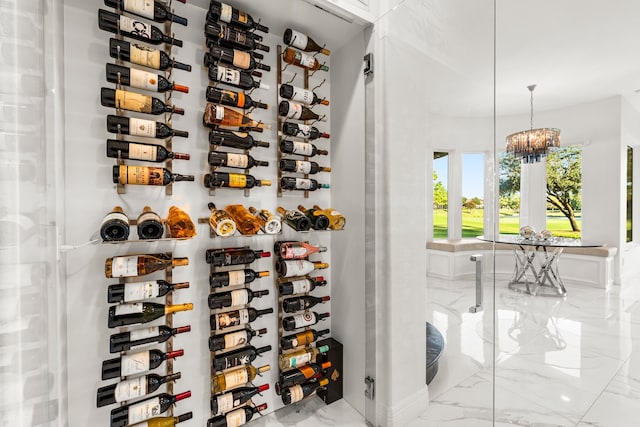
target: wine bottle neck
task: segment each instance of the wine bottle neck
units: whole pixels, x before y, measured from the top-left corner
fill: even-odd
[[[178,350],[172,351],[171,352],[167,352],[165,355],[165,359],[171,359],[179,357],[184,355],[184,350],[182,349]]]
[[[185,304],[181,304],[166,306],[165,309],[165,314],[170,314],[182,311],[186,311],[194,309],[193,308],[193,304],[191,303],[187,303]]]

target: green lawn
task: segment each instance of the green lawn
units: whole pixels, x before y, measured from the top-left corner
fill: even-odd
[[[483,227],[483,209],[475,209],[471,210],[463,210],[462,223],[462,237],[475,237],[484,234]],[[547,214],[547,228],[556,236],[579,238],[580,232],[572,232],[568,219],[561,214],[556,212]],[[519,217],[501,212],[500,225],[500,234],[518,234],[519,230]],[[447,238],[447,212],[443,210],[434,210],[434,238]],[[578,223],[580,226],[581,221],[578,217]]]

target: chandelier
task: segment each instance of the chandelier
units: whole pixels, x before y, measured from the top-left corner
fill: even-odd
[[[522,131],[507,136],[506,141],[506,151],[517,157],[521,157],[524,163],[532,163],[539,162],[542,158],[546,156],[550,148],[556,147],[560,147],[560,129],[554,128],[543,128],[533,129],[533,92],[536,85],[527,86],[530,92],[531,101],[530,130]]]

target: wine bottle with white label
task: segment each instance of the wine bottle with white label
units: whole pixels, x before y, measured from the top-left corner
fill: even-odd
[[[156,281],[138,282],[129,282],[121,284],[113,284],[108,286],[108,303],[126,303],[142,301],[153,298],[162,297],[175,290],[189,288],[189,282],[174,283],[170,283],[164,280],[154,280]]]
[[[253,79],[252,75],[248,72],[237,70],[219,65],[213,65],[209,67],[208,74],[209,80],[230,85],[246,90],[257,88],[269,90],[269,85]]]
[[[191,155],[184,153],[171,152],[161,145],[132,142],[111,139],[107,139],[106,152],[107,157],[155,162],[159,163],[171,159],[189,160]]]
[[[270,146],[269,142],[255,140],[249,133],[241,132],[226,131],[222,129],[211,130],[209,134],[209,143],[214,146],[223,146],[241,149],[244,150],[249,150],[255,147],[263,147],[267,148]]]
[[[280,181],[280,187],[284,190],[312,191],[320,189],[329,189],[331,185],[327,184],[323,184],[314,179],[299,178],[289,177],[282,177]]]
[[[182,311],[188,311],[193,309],[193,303],[171,305],[167,305],[155,303],[139,303],[127,303],[109,307],[108,316],[108,327],[111,328],[136,324],[146,323],[167,315]]]
[[[146,240],[159,239],[163,237],[165,231],[163,222],[159,215],[153,211],[149,206],[145,206],[142,213],[138,217],[136,221],[136,225],[138,236],[140,240]]]
[[[330,296],[316,297],[308,295],[303,296],[290,298],[283,300],[283,311],[287,313],[293,313],[311,308],[318,304],[320,304],[330,300]]]
[[[128,218],[120,206],[115,206],[111,212],[105,216],[101,224],[100,231],[101,238],[105,241],[122,241],[127,240],[130,230],[129,222]]]
[[[215,172],[210,174],[206,174],[204,178],[204,186],[212,189],[219,188],[239,188],[243,189],[256,187],[271,186],[271,180],[257,180],[254,176],[247,174],[241,174],[221,172]]]
[[[171,173],[167,168],[145,166],[123,165],[113,165],[112,176],[113,183],[125,185],[134,185],[165,186],[171,183],[181,181],[195,181],[194,175],[183,175],[175,173]]]
[[[270,46],[259,43],[264,39],[256,33],[243,31],[236,27],[231,26],[219,21],[217,22],[205,22],[205,29],[206,46],[209,48],[217,44],[248,51],[261,50],[266,52],[270,52]]]
[[[303,276],[317,269],[325,269],[329,267],[329,263],[313,262],[306,260],[278,260],[275,266],[277,272],[283,277],[290,277]]]
[[[109,52],[111,57],[117,59],[130,62],[139,65],[158,70],[166,70],[172,68],[179,69],[191,72],[191,65],[175,61],[166,53],[161,50],[130,42],[113,38],[109,39]]]
[[[254,100],[250,96],[243,93],[233,91],[212,86],[208,86],[206,90],[206,98],[208,102],[216,103],[244,109],[257,108],[268,109],[268,105]]]
[[[330,51],[317,43],[311,38],[307,35],[298,31],[294,30],[290,28],[287,28],[284,33],[283,38],[283,42],[287,45],[295,47],[302,50],[306,52],[317,52],[321,53],[325,55],[330,55]]]
[[[259,317],[263,315],[273,313],[273,308],[269,308],[261,310],[257,310],[251,307],[244,309],[236,310],[220,313],[210,315],[210,324],[211,330],[219,330],[235,326],[239,326],[248,324],[254,321]]]
[[[163,43],[174,46],[182,47],[184,42],[166,35],[157,27],[136,19],[131,18],[127,16],[116,14],[99,8],[99,29],[116,34],[121,34],[127,37],[153,44],[159,44]]]
[[[273,348],[269,345],[263,347],[257,348],[253,346],[248,346],[235,350],[215,355],[213,358],[212,367],[213,371],[221,371],[238,366],[249,365],[259,356]]]
[[[292,386],[292,387],[282,390],[281,394],[283,403],[286,405],[293,403],[298,402],[309,396],[316,391],[321,388],[325,388],[329,384],[329,380],[327,378],[323,378],[319,380],[308,381],[302,384]]]
[[[102,363],[102,380],[120,377],[135,376],[157,368],[166,360],[176,358],[184,355],[184,350],[180,349],[165,353],[156,349],[152,349],[143,351],[125,354],[119,357],[107,360]]]
[[[180,266],[185,266],[189,264],[188,258],[173,258],[165,254],[141,254],[143,255],[118,256],[106,259],[105,264],[105,274],[106,278],[132,277],[138,276],[142,276],[171,267]]]
[[[151,73],[133,68],[107,63],[106,66],[106,81],[124,86],[157,92],[165,92],[174,90],[179,92],[188,93],[190,89],[186,86],[177,84],[168,80],[164,77],[155,73]]]
[[[241,367],[233,369],[211,376],[211,394],[217,394],[232,389],[236,387],[250,382],[254,380],[257,374],[261,374],[270,370],[270,365],[267,365],[257,368],[251,365]]]
[[[238,427],[244,425],[250,421],[254,416],[256,414],[267,409],[267,403],[264,403],[255,407],[251,406],[245,406],[231,411],[223,415],[211,418],[207,422],[207,427]]]
[[[181,378],[181,372],[162,376],[155,374],[150,374],[127,380],[122,381],[118,383],[102,387],[97,390],[97,407],[101,407],[112,404],[124,402],[146,396],[159,388],[163,384],[175,381]]]
[[[282,153],[289,154],[294,154],[303,156],[308,157],[312,157],[318,155],[328,155],[328,151],[319,149],[313,144],[305,142],[301,142],[288,140],[282,140],[280,143],[280,149]]]
[[[282,220],[280,216],[271,214],[268,210],[262,208],[259,212],[255,207],[249,207],[249,212],[255,216],[259,223],[261,228],[265,234],[278,234],[281,232],[282,224]]]
[[[286,100],[284,100],[279,103],[278,111],[280,116],[284,117],[288,119],[307,121],[307,120],[326,121],[327,119],[325,115],[321,116],[315,113],[307,107],[299,103]]]
[[[309,345],[313,342],[317,341],[319,337],[330,333],[330,330],[328,329],[317,331],[313,329],[309,329],[298,333],[282,337],[280,342],[283,350],[293,349],[297,347]]]
[[[250,155],[215,151],[210,151],[208,157],[208,162],[211,166],[218,167],[228,167],[242,169],[246,169],[258,166],[268,167],[270,162],[257,160]]]
[[[313,140],[320,138],[330,138],[330,135],[327,133],[320,132],[317,128],[313,126],[290,122],[284,122],[282,126],[282,133],[285,135],[303,138]]]
[[[235,223],[229,214],[225,210],[221,210],[216,208],[215,204],[211,203],[208,203],[208,208],[210,209],[209,224],[211,230],[217,235],[221,237],[230,237],[235,233],[237,228]]]
[[[106,107],[115,108],[130,111],[157,115],[165,113],[171,113],[184,115],[184,109],[166,104],[157,98],[133,92],[117,89],[103,88],[101,90],[101,104]]]
[[[271,126],[251,118],[250,116],[243,114],[228,107],[207,102],[203,116],[203,122],[204,126],[211,127],[223,126],[247,128],[271,129]]]
[[[305,54],[297,50],[290,48],[285,48],[282,54],[282,60],[287,63],[298,66],[307,70],[313,71],[320,70],[325,71],[329,71],[329,67],[325,64],[321,64],[314,56]]]
[[[214,335],[209,337],[209,351],[218,351],[228,349],[242,345],[249,344],[254,336],[267,334],[267,329],[264,328],[259,330],[248,329],[244,329],[219,335]]]
[[[292,316],[284,317],[282,321],[282,326],[285,331],[292,331],[301,328],[312,326],[316,324],[320,321],[331,316],[329,312],[320,314],[315,312],[307,312],[296,314]]]
[[[329,351],[329,345],[325,345],[318,348],[314,347],[308,348],[304,348],[291,352],[279,355],[279,365],[281,370],[292,368],[296,368],[305,365],[310,362],[315,362],[318,355]]]
[[[107,115],[107,130],[112,133],[151,138],[158,138],[162,139],[174,136],[187,138],[190,134],[186,131],[174,130],[164,123],[150,120],[123,116]]]
[[[318,97],[316,93],[310,90],[305,89],[289,84],[281,84],[279,90],[280,97],[308,105],[313,105],[320,104],[328,106],[330,103],[327,99]]]
[[[215,45],[210,48],[209,52],[204,54],[203,64],[207,67],[221,65],[232,66],[242,70],[252,71],[256,69],[261,69],[265,71],[270,71],[270,66],[257,61],[263,59],[264,56],[256,52],[252,53],[236,49]]]
[[[249,399],[258,394],[269,389],[269,383],[254,387],[250,386],[237,388],[227,393],[211,397],[211,407],[212,415],[215,416],[223,415],[248,401]]]
[[[209,280],[210,286],[212,291],[217,288],[223,287],[249,284],[258,278],[269,276],[269,271],[263,271],[257,272],[251,269],[244,269],[242,270],[237,270],[222,272],[215,272],[210,274]]]
[[[262,25],[258,22],[250,15],[245,12],[231,6],[225,3],[214,0],[211,0],[207,16],[207,21],[210,22],[222,21],[222,22],[249,29],[254,29],[263,32],[268,33],[269,31],[268,27]]]
[[[331,167],[324,167],[320,166],[317,162],[309,161],[286,159],[281,159],[279,165],[281,171],[286,172],[290,172],[306,174],[316,174],[320,172],[331,172]]]
[[[110,335],[110,353],[114,353],[124,351],[143,345],[151,343],[159,343],[164,342],[173,336],[180,333],[190,332],[191,328],[189,325],[176,328],[171,328],[165,325],[161,325],[114,334]]]
[[[156,22],[161,22],[171,21],[186,26],[188,25],[188,20],[172,13],[168,6],[164,3],[160,1],[150,0],[103,0],[106,6],[125,11],[135,15],[150,19]]]
[[[259,298],[269,294],[269,290],[253,291],[250,289],[245,288],[237,290],[219,293],[213,293],[209,295],[208,300],[209,309],[217,309],[248,304],[255,298]]]
[[[110,427],[124,427],[145,421],[165,412],[177,402],[190,397],[192,392],[187,391],[176,395],[164,393],[154,396],[132,404],[122,406],[112,410],[110,416]]]

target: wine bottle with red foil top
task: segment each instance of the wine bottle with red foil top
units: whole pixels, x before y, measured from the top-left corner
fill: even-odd
[[[214,146],[223,146],[241,149],[244,150],[249,150],[255,147],[263,147],[267,148],[271,145],[267,142],[256,140],[249,134],[244,132],[238,132],[226,131],[222,129],[211,130],[209,134],[209,143]]]
[[[282,400],[285,405],[288,405],[292,403],[298,402],[309,396],[315,392],[319,389],[324,388],[329,384],[329,380],[325,378],[316,381],[315,380],[306,382],[302,384],[296,385],[286,389],[281,392]]]
[[[329,71],[329,67],[325,64],[321,64],[314,56],[305,54],[297,50],[290,48],[286,48],[282,54],[282,58],[284,62],[312,71],[320,70],[325,71]]]
[[[211,397],[211,409],[213,417],[223,415],[233,410],[237,407],[242,405],[254,396],[259,394],[269,389],[269,383],[256,387],[254,386],[240,387],[224,394]]]
[[[310,37],[305,34],[287,27],[284,33],[283,38],[283,42],[287,45],[300,49],[306,52],[317,52],[321,53],[325,55],[330,55],[330,50],[325,48],[321,46]]]
[[[294,385],[299,384],[315,377],[322,373],[325,370],[331,367],[331,362],[329,361],[322,363],[310,363],[306,365],[286,371],[280,374],[278,382],[278,386],[281,388],[290,387]]]
[[[221,105],[211,103],[207,103],[205,107],[205,111],[203,115],[203,124],[208,127],[222,126],[248,128],[271,129],[271,126],[264,123],[253,120],[251,117]]]
[[[282,177],[280,181],[280,185],[283,190],[313,191],[320,189],[329,189],[331,185],[327,184],[320,184],[317,180],[313,179],[288,177]]]
[[[210,336],[208,344],[210,351],[219,351],[228,349],[242,345],[249,344],[254,336],[267,334],[267,328],[257,330],[249,329],[243,329],[239,331],[230,332],[223,334]]]
[[[165,254],[150,254],[119,256],[108,258],[105,262],[105,274],[106,278],[134,277],[147,275],[170,267],[181,266],[185,266],[189,264],[188,258],[173,258]]]
[[[176,395],[164,393],[148,398],[138,402],[122,406],[111,411],[110,420],[111,427],[124,427],[143,422],[163,413],[176,403],[184,399],[191,397],[191,392],[187,391]]]
[[[293,313],[311,308],[319,304],[326,302],[330,300],[330,296],[318,297],[307,295],[296,297],[285,299],[283,301],[283,311],[287,313]]]
[[[208,22],[212,22],[221,21],[225,23],[248,29],[254,29],[266,33],[270,32],[269,31],[268,27],[262,25],[247,13],[222,2],[211,0],[208,12],[206,17]]]
[[[152,321],[166,315],[182,311],[192,310],[193,303],[171,305],[167,305],[155,303],[143,302],[145,303],[138,302],[136,303],[129,303],[116,305],[109,308],[108,317],[108,327],[111,328],[129,325],[145,323]]]
[[[269,308],[261,310],[257,310],[251,307],[247,308],[220,313],[210,315],[210,328],[214,331],[236,326],[246,325],[254,321],[260,316],[273,313],[273,308]]]
[[[261,63],[256,60],[263,60],[264,56],[256,52],[252,53],[236,49],[215,45],[210,48],[209,53],[205,53],[203,62],[206,67],[217,65],[223,65],[232,66],[242,70],[252,71],[256,69],[261,69],[265,71],[270,71],[270,66]]]
[[[208,160],[209,165],[216,167],[226,167],[242,169],[246,169],[258,166],[268,167],[270,162],[257,160],[252,156],[245,154],[232,153],[216,151],[209,151]]]
[[[312,105],[320,104],[328,106],[330,103],[327,99],[321,98],[314,92],[310,90],[301,88],[290,84],[281,84],[279,90],[280,97],[283,98],[300,103],[311,106]]]
[[[320,132],[317,128],[313,126],[290,122],[284,122],[282,126],[282,133],[286,135],[291,136],[313,140],[320,138],[330,138],[330,135],[328,133]]]
[[[188,93],[190,89],[186,86],[177,84],[168,80],[164,77],[155,73],[151,73],[133,68],[106,63],[106,80],[113,83],[134,88],[158,92],[176,91],[181,92]]]
[[[313,230],[326,230],[330,223],[328,218],[323,211],[313,208],[308,209],[301,205],[298,205],[298,210],[307,216],[311,222]]]
[[[161,325],[114,334],[110,336],[110,352],[113,353],[124,351],[151,343],[163,343],[176,334],[188,332],[192,329],[189,325],[176,328],[171,328],[165,325]]]
[[[108,139],[106,146],[106,157],[115,158],[137,160],[154,162],[159,163],[170,159],[183,160],[190,160],[190,155],[186,153],[171,152],[161,145],[125,141]]]
[[[187,138],[190,134],[186,131],[174,130],[164,123],[150,120],[123,116],[107,115],[107,130],[112,133],[151,138],[165,139],[174,136]]]
[[[330,317],[330,313],[324,313],[320,314],[315,312],[308,312],[297,314],[292,316],[284,317],[282,321],[282,326],[285,331],[292,331],[301,328],[313,326],[323,319]]]
[[[125,185],[138,185],[161,186],[165,186],[171,183],[181,181],[195,181],[194,175],[183,175],[170,172],[167,168],[143,166],[123,165],[113,165],[112,177],[113,183]]]
[[[257,108],[268,109],[268,105],[260,102],[255,101],[248,95],[230,90],[220,88],[212,86],[208,86],[206,90],[206,97],[207,101],[212,103],[221,104],[244,109]]]
[[[157,98],[133,92],[117,89],[103,88],[101,90],[101,105],[107,107],[130,111],[149,114],[157,115],[165,113],[172,113],[180,115],[184,115],[184,109],[166,104]]]
[[[244,305],[248,304],[255,298],[259,298],[269,294],[269,290],[255,291],[246,288],[237,290],[219,293],[213,293],[209,295],[208,300],[209,309],[218,309],[228,307]]]
[[[286,100],[284,100],[279,103],[278,111],[280,116],[287,118],[287,119],[300,120],[307,121],[305,120],[327,121],[326,116],[321,116],[315,113],[307,107],[299,103]]]
[[[279,285],[279,291],[280,295],[290,295],[304,293],[313,291],[317,286],[325,286],[328,282],[321,276],[313,278],[307,278],[295,280],[283,283]]]
[[[330,330],[328,329],[317,331],[313,329],[309,329],[302,332],[282,337],[280,341],[282,349],[285,350],[293,349],[297,347],[304,346],[308,345],[316,341],[322,336],[330,333]]]
[[[164,2],[153,0],[136,1],[126,0],[103,0],[106,6],[125,11],[135,15],[150,19],[156,22],[164,22],[171,21],[186,26],[188,25],[188,20],[172,13],[170,9]]]
[[[269,271],[263,271],[257,272],[251,269],[245,269],[241,270],[237,270],[222,272],[215,272],[210,274],[209,279],[211,290],[222,287],[244,285],[251,283],[258,278],[269,276]]]
[[[157,368],[165,361],[171,359],[179,357],[184,355],[184,350],[177,350],[165,353],[156,349],[142,351],[125,354],[119,357],[107,360],[102,363],[102,380],[120,377],[125,377],[138,375]]]
[[[253,79],[252,74],[244,71],[242,71],[216,64],[209,67],[208,74],[209,80],[230,85],[246,90],[257,88],[269,90],[269,85]]]
[[[241,174],[221,172],[215,172],[210,174],[206,174],[204,178],[204,186],[212,189],[221,188],[239,188],[243,189],[266,186],[271,186],[271,180],[257,180],[254,176],[247,174]]]
[[[109,39],[109,53],[112,58],[121,60],[154,69],[163,71],[172,68],[188,71],[191,72],[191,65],[178,62],[172,59],[168,54],[161,50],[130,42],[113,38]]]
[[[256,375],[266,372],[270,370],[270,365],[267,365],[257,368],[251,365],[231,369],[222,373],[211,376],[211,394],[217,394],[229,390],[252,381],[255,379]]]
[[[206,262],[216,267],[249,264],[261,258],[270,257],[271,253],[267,251],[258,250],[256,251],[246,248],[226,248],[224,249],[210,249],[206,251]]]
[[[155,374],[150,374],[127,380],[122,381],[118,383],[102,387],[97,390],[97,407],[101,407],[112,404],[124,402],[146,396],[157,390],[163,384],[175,381],[181,378],[181,372],[162,376]]]
[[[127,37],[153,44],[159,44],[163,43],[174,46],[182,47],[183,43],[182,41],[171,37],[165,34],[158,28],[145,22],[126,16],[116,14],[99,8],[99,29],[116,34],[121,34]]]
[[[328,155],[328,151],[319,149],[314,145],[310,143],[287,140],[282,140],[280,144],[280,149],[282,153],[289,154],[294,154],[303,156],[308,157],[312,157],[318,155]],[[298,169],[298,165],[296,162],[296,169]],[[286,166],[289,163],[285,163]]]
[[[269,345],[263,347],[257,348],[253,346],[248,346],[235,350],[214,355],[212,365],[213,371],[221,371],[238,366],[241,366],[250,364],[259,356],[273,348]]]
[[[315,253],[327,252],[327,248],[323,246],[315,246],[305,242],[295,241],[287,241],[285,242],[278,242],[274,245],[274,249],[282,259],[304,259]]]
[[[206,46],[209,48],[217,44],[248,51],[261,50],[266,52],[270,52],[270,46],[259,43],[264,39],[254,32],[243,31],[236,27],[231,26],[219,21],[217,22],[209,22],[205,23],[205,30]]]

